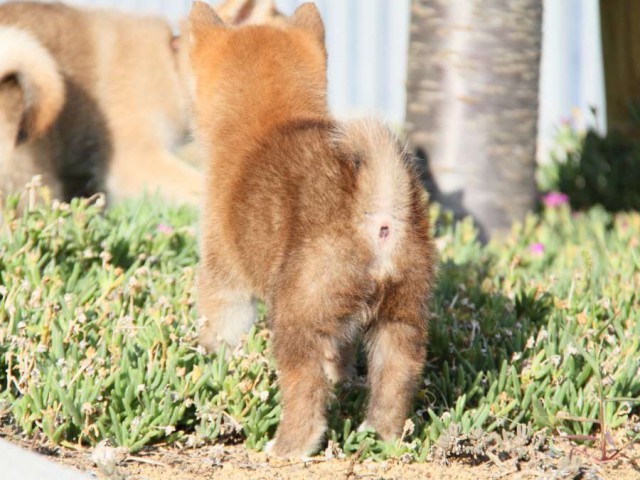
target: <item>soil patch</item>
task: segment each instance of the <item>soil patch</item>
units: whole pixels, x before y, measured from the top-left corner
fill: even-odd
[[[399,459],[382,462],[358,461],[353,458],[329,459],[320,456],[307,461],[289,461],[267,457],[264,453],[250,451],[240,445],[234,446],[223,445],[194,448],[180,448],[176,446],[156,446],[131,455],[118,449],[106,447],[101,453],[102,457],[111,455],[115,469],[111,470],[103,464],[101,468],[97,466],[94,460],[96,448],[80,448],[52,447],[36,440],[25,440],[0,430],[0,436],[6,436],[8,440],[37,451],[57,462],[79,470],[93,473],[104,480],[202,480],[217,479],[240,480],[287,479],[356,480],[361,479],[408,480],[427,479],[458,480],[504,479],[597,479],[636,480],[640,478],[640,445],[631,445],[614,459],[604,462],[598,461],[599,451],[573,446],[568,442],[555,444],[552,452],[543,453],[549,459],[543,468],[540,462],[501,462],[498,458],[475,465],[455,459],[433,461],[421,464],[404,462]]]

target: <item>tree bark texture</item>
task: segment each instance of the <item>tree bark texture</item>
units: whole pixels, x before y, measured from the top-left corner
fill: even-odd
[[[407,129],[410,143],[422,164],[423,179],[432,197],[460,216],[471,214],[479,225],[483,239],[521,219],[533,206],[536,198],[535,171],[540,57],[541,49],[542,0],[412,0],[407,93]]]

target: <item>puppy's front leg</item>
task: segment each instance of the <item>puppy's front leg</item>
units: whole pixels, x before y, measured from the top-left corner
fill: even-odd
[[[227,348],[226,355],[230,356],[232,351],[240,343],[242,335],[248,332],[257,319],[257,302],[250,291],[237,285],[233,286],[228,279],[219,279],[217,270],[222,267],[211,259],[210,249],[204,248],[202,253],[203,257],[208,255],[207,261],[203,261],[198,277],[198,303],[200,314],[204,317],[204,321],[200,326],[198,333],[198,341],[209,353],[218,352],[223,344]]]

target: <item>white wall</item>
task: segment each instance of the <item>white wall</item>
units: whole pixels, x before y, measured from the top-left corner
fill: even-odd
[[[539,145],[539,160],[546,161],[545,151],[551,146],[557,126],[560,122],[572,121],[577,128],[584,128],[588,126],[598,127],[603,133],[606,129],[606,112],[598,0],[544,0],[543,41],[540,90]],[[595,119],[589,110],[592,106],[597,110]]]
[[[409,0],[318,0],[317,4],[325,20],[327,32],[327,46],[329,54],[329,96],[333,111],[340,115],[369,114],[380,116],[400,125],[404,120],[409,20]],[[305,0],[278,0],[278,4],[283,12],[290,13]]]

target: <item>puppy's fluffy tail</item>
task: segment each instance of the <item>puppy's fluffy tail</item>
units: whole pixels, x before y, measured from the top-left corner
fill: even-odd
[[[16,82],[22,93],[24,107],[21,119],[20,134],[22,138],[36,138],[44,133],[48,129],[58,116],[63,106],[65,97],[65,91],[63,78],[58,69],[57,63],[48,51],[34,36],[23,30],[12,27],[0,27],[0,83],[7,82]]]
[[[372,246],[377,259],[377,268],[381,275],[392,273],[394,254],[406,236],[412,206],[417,196],[414,166],[408,159],[408,155],[395,136],[383,123],[373,120],[361,120],[341,124],[338,134],[340,147],[355,164],[357,188],[356,199],[358,206],[358,225]]]

